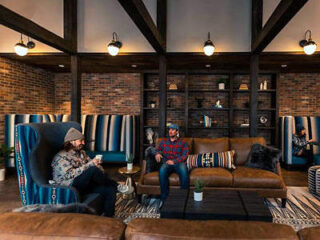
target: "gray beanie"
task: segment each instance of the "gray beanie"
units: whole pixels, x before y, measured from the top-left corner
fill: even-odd
[[[67,142],[80,139],[84,139],[84,135],[78,130],[74,128],[70,128],[65,136],[64,141],[65,142]]]

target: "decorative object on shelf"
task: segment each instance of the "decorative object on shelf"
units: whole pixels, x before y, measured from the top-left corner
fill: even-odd
[[[249,108],[250,107],[249,102],[250,101],[246,101],[244,104],[245,109],[246,108]]]
[[[205,55],[209,56],[213,55],[215,48],[214,44],[213,43],[210,39],[210,32],[208,32],[208,39],[204,44],[204,48],[203,48]]]
[[[156,106],[156,102],[154,101],[150,101],[150,106],[151,108],[155,108]]]
[[[268,118],[265,116],[260,116],[259,120],[260,124],[265,125],[266,125],[267,121],[268,123]]]
[[[194,182],[194,200],[197,201],[202,201],[203,199],[203,190],[205,186],[205,181],[199,178],[197,178]]]
[[[170,97],[167,102],[167,106],[168,108],[172,108],[172,99]]]
[[[133,166],[133,162],[134,158],[133,154],[128,154],[127,157],[127,170],[132,170]]]
[[[210,116],[204,115],[204,127],[211,127],[212,123],[212,118],[208,117]]]
[[[227,79],[223,78],[219,78],[217,81],[219,91],[220,90],[224,90],[225,88],[226,82],[227,84]]]
[[[197,108],[202,108],[202,103],[204,100],[204,98],[195,98],[195,99],[197,102]]]
[[[122,47],[122,43],[119,40],[118,36],[116,32],[113,32],[113,37],[112,41],[108,44],[108,51],[111,56],[116,56],[119,52],[120,48]]]
[[[261,81],[260,86],[260,90],[263,90],[264,89],[264,85]]]
[[[177,84],[173,83],[172,82],[169,86],[169,90],[178,90]]]
[[[304,52],[308,55],[312,55],[316,50],[317,47],[316,43],[312,40],[311,35],[311,30],[307,30],[305,33],[305,39],[300,41],[299,44],[300,46],[304,48]],[[309,37],[307,41],[307,35],[309,32]]]
[[[263,102],[264,101],[260,100],[258,102],[258,108],[261,108],[263,106]]]
[[[263,90],[267,90],[267,81],[265,80],[264,79]]]
[[[249,119],[247,118],[245,119],[244,119],[242,124],[240,124],[240,127],[249,127],[250,126],[249,121]]]
[[[240,84],[239,90],[248,90],[248,85],[246,84]]]
[[[215,104],[214,107],[215,108],[223,108],[223,106],[221,104],[219,99],[218,99]]]

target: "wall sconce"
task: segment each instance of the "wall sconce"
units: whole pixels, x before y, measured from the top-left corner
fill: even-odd
[[[208,39],[204,44],[204,49],[203,47],[204,52],[207,56],[211,56],[214,53],[215,47],[213,43],[210,39],[210,32],[208,32]]]
[[[114,31],[113,33],[113,37],[112,41],[108,44],[108,51],[110,55],[115,56],[119,53],[119,49],[122,47],[122,43],[119,41],[118,36]]]
[[[17,55],[22,56],[23,56],[27,55],[28,51],[28,47],[23,43],[22,35],[21,33],[21,38],[19,42],[16,45],[15,43],[14,49]]]
[[[305,34],[305,39],[300,41],[299,44],[300,46],[304,48],[304,52],[308,55],[312,55],[316,50],[317,45],[316,44],[313,40],[312,42],[311,34],[311,31],[309,30],[307,30]],[[309,37],[307,41],[307,35],[309,32]]]
[[[35,43],[28,37],[28,42],[26,46],[23,42],[22,35],[21,33],[21,37],[20,42],[15,45],[14,49],[17,55],[22,56],[23,56],[27,55],[29,49],[33,49],[35,47]]]

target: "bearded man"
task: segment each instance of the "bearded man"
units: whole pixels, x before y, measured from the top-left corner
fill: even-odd
[[[115,207],[117,183],[109,178],[106,174],[103,173],[103,167],[101,166],[102,160],[95,158],[91,160],[83,149],[85,143],[84,136],[81,132],[74,128],[70,128],[66,135],[65,134],[63,149],[56,154],[51,165],[53,170],[53,179],[56,184],[67,186],[71,186],[77,189],[81,196],[90,193],[100,193],[104,200],[104,215],[110,217],[114,216]]]

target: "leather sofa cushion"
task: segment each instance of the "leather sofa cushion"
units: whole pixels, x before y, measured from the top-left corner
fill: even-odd
[[[159,186],[160,185],[159,180],[159,171],[154,171],[156,172],[151,172],[144,175],[144,184],[147,185],[155,185]],[[179,177],[178,174],[174,173],[172,173],[169,177],[169,185],[174,186],[178,186],[180,185],[179,181]]]
[[[217,152],[224,152],[229,150],[229,147],[228,138],[194,138],[193,140],[194,150],[194,154],[204,153]]]
[[[231,171],[227,170],[228,169],[217,167],[219,168],[197,168],[193,169],[190,173],[190,185],[194,186],[194,181],[199,177],[206,182],[206,187],[232,187],[233,179]]]
[[[193,152],[193,138],[180,138],[182,139],[187,143],[189,150],[189,154],[192,154]],[[156,148],[162,140],[167,138],[158,138],[156,142],[156,146],[155,144]]]
[[[262,145],[266,145],[265,139],[262,137],[258,137],[256,138],[230,138],[229,141],[230,148],[231,150],[235,150],[235,164],[236,166],[240,166],[245,164],[248,158],[249,153],[251,149],[252,145],[258,143]]]
[[[298,240],[297,236],[293,229],[290,226],[279,224],[263,222],[247,221],[228,221],[208,220],[204,221],[196,220],[191,221],[189,220],[167,219],[134,219],[128,224],[125,236],[127,240],[148,239],[157,240],[168,239],[177,240],[193,239],[197,240],[214,239],[239,239],[243,240],[266,239],[291,240]]]
[[[83,214],[67,213],[6,213],[0,215],[0,239],[16,239],[14,240],[27,239],[34,240],[39,239],[43,240],[48,239],[52,240],[57,239],[102,239],[122,239],[125,229],[125,225],[119,220],[111,218]]]
[[[299,231],[298,230],[298,235],[300,240],[318,240],[320,235],[320,227],[318,226],[319,227],[315,227],[305,228]]]
[[[244,167],[245,166],[239,166],[232,172],[233,178],[233,185],[234,187],[253,188],[267,188],[276,189],[283,188],[282,182],[280,176],[270,171],[260,169]]]

